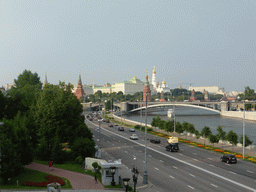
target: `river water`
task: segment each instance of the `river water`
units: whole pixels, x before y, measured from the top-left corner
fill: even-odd
[[[194,125],[196,129],[200,132],[203,128],[205,126],[209,126],[213,134],[217,134],[217,128],[218,126],[222,126],[223,130],[227,133],[231,130],[233,130],[239,137],[239,139],[242,134],[243,126],[243,121],[242,119],[226,117],[221,116],[214,112],[207,110],[188,107],[176,106],[175,109],[175,118],[176,122],[180,122],[181,123],[185,122],[185,121]],[[256,144],[256,121],[253,121],[245,120],[245,134],[252,140],[254,145]],[[163,112],[158,112],[152,113],[147,115],[147,124],[151,124],[153,118],[159,115],[162,120],[167,120],[171,119],[167,117],[167,111],[161,111]],[[122,117],[135,121],[140,122],[140,113],[136,114],[130,115],[125,115]],[[143,113],[142,118],[142,122],[145,123],[145,116]]]

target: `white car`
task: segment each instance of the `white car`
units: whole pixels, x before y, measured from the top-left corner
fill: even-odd
[[[129,139],[138,140],[138,138],[137,134],[133,134],[129,137],[131,138]]]

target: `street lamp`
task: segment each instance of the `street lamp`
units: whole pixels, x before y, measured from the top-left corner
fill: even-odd
[[[146,94],[146,105],[145,118],[146,116],[145,123],[145,160],[144,173],[143,182],[144,184],[148,184],[148,180],[147,167],[147,136],[146,138],[147,134],[147,92]]]
[[[112,175],[112,179],[111,186],[115,186],[114,176],[116,167],[110,167],[110,170]]]
[[[129,182],[130,178],[123,178],[123,180],[126,190],[126,192],[128,192],[128,190]]]
[[[244,160],[245,152],[245,93],[244,95],[244,99],[243,104],[244,108],[243,121],[243,158]]]
[[[136,186],[138,178],[138,175],[139,173],[136,167],[135,169],[133,166],[133,171],[132,169],[133,175],[134,188],[134,192],[136,192]]]
[[[143,94],[140,95],[142,95],[141,100],[141,104],[140,117],[140,132],[142,129],[142,104],[143,98]]]

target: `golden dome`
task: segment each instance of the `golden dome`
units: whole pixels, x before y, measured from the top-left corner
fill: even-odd
[[[166,84],[165,79],[164,81],[163,79],[162,84]]]

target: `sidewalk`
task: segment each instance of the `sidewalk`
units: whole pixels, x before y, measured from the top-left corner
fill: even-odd
[[[51,174],[62,177],[67,178],[70,182],[74,190],[88,189],[92,189],[103,190],[105,189],[103,185],[99,182],[97,183],[96,184],[93,176],[83,174],[66,170],[54,167],[54,170],[50,171],[48,166],[33,162],[29,165],[26,165],[25,167],[30,169],[37,170],[42,172]]]

